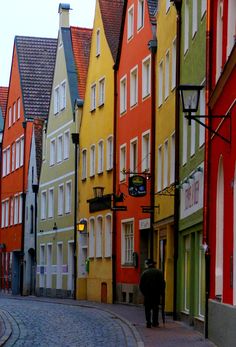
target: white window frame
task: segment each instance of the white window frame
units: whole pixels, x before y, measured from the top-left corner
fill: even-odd
[[[7,172],[7,151],[5,148],[2,153],[2,177],[5,177]]]
[[[166,0],[166,13],[169,11],[170,7],[170,0]]]
[[[15,167],[17,170],[20,166],[20,139],[17,139],[16,142],[16,158]]]
[[[21,101],[19,97],[17,100],[17,119],[20,119],[21,107]]]
[[[217,36],[216,45],[216,81],[217,81],[221,74],[222,68],[222,62],[223,42],[223,1],[219,0],[218,2],[217,11],[217,33],[216,38]]]
[[[8,112],[8,126],[9,128],[12,124],[12,109],[13,108],[9,107]]]
[[[89,220],[89,258],[94,258],[95,250],[95,221],[94,217],[91,217]]]
[[[98,85],[99,99],[99,104],[98,106],[100,107],[104,105],[105,101],[105,77],[103,77],[98,81]]]
[[[51,139],[50,144],[50,166],[51,166],[55,165],[56,161],[56,138],[52,138],[54,139]]]
[[[13,142],[11,148],[11,167],[12,173],[15,169],[15,142]]]
[[[127,266],[133,265],[133,261],[134,243],[134,219],[128,219],[126,220],[122,220],[121,223],[121,239],[122,255],[121,259],[122,265],[129,265]]]
[[[63,135],[61,134],[57,136],[57,162],[58,164],[62,162],[63,156]]]
[[[203,88],[200,92],[199,109],[199,111],[200,115],[204,115],[206,113],[205,106],[205,88]],[[199,147],[201,147],[205,142],[205,127],[203,125],[199,124]],[[202,117],[201,122],[205,124],[205,118],[203,118]]]
[[[120,113],[121,115],[125,113],[127,110],[127,77],[126,75],[122,77],[120,81]]]
[[[107,214],[105,217],[105,252],[104,256],[107,257],[107,258],[112,256],[112,216],[111,214]]]
[[[192,157],[195,153],[196,143],[196,123],[197,122],[193,121],[191,123],[191,139],[190,143],[191,141],[190,148],[190,154]],[[196,114],[192,113],[193,116]]]
[[[184,114],[183,117],[183,141],[182,148],[183,152],[182,153],[182,165],[185,165],[187,163],[188,151],[188,121]]]
[[[162,168],[163,170],[162,165],[162,145],[159,145],[158,149],[158,153],[157,164],[158,162],[157,169],[157,190],[158,192],[162,190]]]
[[[96,108],[96,83],[93,83],[90,88],[90,110],[91,112],[95,110]]]
[[[72,181],[70,180],[65,183],[65,213],[67,214],[71,213],[72,194]]]
[[[5,227],[8,227],[9,223],[9,199],[6,199],[5,202]]]
[[[134,35],[134,5],[133,5],[131,6],[130,6],[128,10],[127,23],[127,37],[128,41],[132,39]]]
[[[123,174],[123,170],[126,171],[127,163],[127,148],[126,144],[124,144],[120,146],[120,182],[122,182],[126,180],[126,176],[124,172]]]
[[[46,220],[46,209],[47,205],[46,207],[47,203],[46,205],[47,199],[47,192],[48,191],[45,190],[41,191],[41,220]]]
[[[82,180],[83,180],[87,178],[87,149],[83,149],[82,152],[82,178],[81,176]]]
[[[97,173],[99,174],[103,173],[104,167],[104,141],[102,140],[101,139],[98,143],[98,159],[97,166],[98,164]]]
[[[175,181],[175,132],[171,134],[170,153],[171,156],[170,161],[170,184],[174,183]]]
[[[198,1],[192,1],[192,38],[194,37],[197,32],[198,28]]]
[[[151,95],[151,55],[149,55],[149,56],[144,59],[143,58],[142,65],[142,99],[145,99],[146,97]]]
[[[146,172],[150,171],[150,160],[151,156],[150,139],[150,131],[147,131],[142,134],[142,172],[146,171]]]
[[[170,78],[170,54],[169,49],[166,53],[165,60],[165,101],[168,98],[169,94],[169,90],[170,82],[169,84]]]
[[[137,65],[131,69],[130,74],[130,106],[131,108],[137,105],[138,103],[138,65]]]
[[[136,172],[138,171],[138,139],[137,137],[130,140],[130,169],[131,175]]]
[[[16,121],[16,102],[14,102],[13,105],[13,119],[12,120],[14,124]]]
[[[58,216],[62,216],[64,212],[64,183],[63,183],[59,185],[58,186]]]
[[[14,197],[14,225],[18,224],[19,220],[19,205],[18,194],[15,194]]]
[[[60,87],[58,84],[54,89],[54,115],[58,114],[60,109]]]
[[[90,177],[91,177],[95,176],[95,172],[96,158],[96,148],[95,144],[92,144],[90,147]]]
[[[176,38],[175,38],[172,43],[172,71],[171,86],[172,91],[176,86]]]
[[[11,166],[11,150],[9,145],[6,150],[6,157],[7,155],[6,160],[6,173],[7,175],[10,174]]]
[[[201,19],[203,17],[206,12],[207,4],[207,0],[201,0]]]
[[[235,43],[236,33],[236,24],[235,26],[236,20],[236,5],[235,0],[228,0],[228,14],[227,33],[227,56],[228,58],[233,48]]]
[[[107,138],[106,149],[107,149],[106,154],[107,152],[106,161],[106,170],[109,171],[113,169],[113,137],[112,135]]]
[[[1,223],[1,227],[4,228],[5,226],[5,201],[2,201],[1,206],[2,210],[1,213],[2,211]]]
[[[66,80],[65,80],[61,82],[60,87],[60,111],[64,110],[66,107]]]
[[[18,196],[19,212],[18,222],[21,224],[22,223],[22,219],[23,215],[22,217],[23,209],[23,194],[21,191]]]
[[[100,55],[101,51],[101,32],[99,28],[98,28],[96,32],[96,57],[98,57]]]
[[[54,216],[54,187],[50,187],[52,188],[49,188],[48,197],[48,218],[53,218]]]
[[[187,0],[185,1],[184,18],[184,53],[185,55],[189,48],[189,16],[189,0]]]
[[[145,11],[145,4],[144,0],[138,0],[138,11],[137,26],[137,30],[139,31],[144,27]]]
[[[103,219],[101,215],[98,215],[96,219],[96,258],[101,258],[103,253],[103,249],[102,245],[103,237]]]
[[[20,166],[21,168],[24,164],[24,137],[23,135],[20,139]]]
[[[12,226],[14,222],[14,197],[11,197],[10,202],[10,225]]]
[[[162,60],[159,64],[158,69],[158,106],[160,107],[163,103],[163,62]]]
[[[164,143],[163,163],[163,188],[164,188],[168,187],[169,177],[169,146],[169,142],[167,138]]]
[[[66,130],[64,133],[64,141],[63,148],[64,148],[63,152],[63,156],[64,160],[65,160],[69,159],[70,145],[70,130]]]

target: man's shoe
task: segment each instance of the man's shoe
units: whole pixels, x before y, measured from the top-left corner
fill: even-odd
[[[159,326],[159,322],[153,322],[152,325],[154,327],[158,327]]]
[[[151,328],[152,324],[151,326],[151,323],[147,323],[146,326],[147,328]]]

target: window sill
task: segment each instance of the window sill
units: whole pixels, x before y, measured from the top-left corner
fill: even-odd
[[[151,95],[150,91],[149,93],[148,93],[144,96],[142,96],[142,101],[144,101],[148,99]]]
[[[124,116],[127,112],[126,108],[124,111],[120,112],[120,116]]]
[[[104,102],[100,104],[97,106],[101,109],[103,106],[104,108]]]
[[[93,113],[96,111],[96,107],[92,109],[91,108],[90,112]]]
[[[108,173],[112,172],[113,168],[112,166],[111,168],[107,168],[106,170]]]

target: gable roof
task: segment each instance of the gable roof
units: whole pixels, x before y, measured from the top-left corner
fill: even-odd
[[[15,38],[15,44],[18,58],[18,62],[20,77],[22,93],[24,112],[25,117],[47,117],[48,115],[51,95],[51,91],[54,71],[57,45],[57,39],[17,36]]]
[[[149,8],[149,14],[150,22],[152,23],[156,23],[156,16],[157,12],[158,0],[147,0],[148,10]]]
[[[3,118],[5,119],[7,103],[8,87],[0,87],[0,110],[1,108]]]
[[[91,44],[92,30],[92,29],[85,28],[71,27],[71,31],[72,47],[74,55],[75,62],[77,74],[78,88],[78,94],[81,99],[84,99],[85,93],[87,75],[89,62],[89,57]]]
[[[110,1],[104,0],[98,0],[100,8],[104,29],[108,44],[110,48],[114,61],[116,61],[118,51],[120,36],[122,19],[124,4],[125,0],[114,0]]]

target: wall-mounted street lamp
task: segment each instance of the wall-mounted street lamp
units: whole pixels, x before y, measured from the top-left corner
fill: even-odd
[[[219,131],[221,124],[218,126],[216,130],[215,130],[211,127],[200,121],[199,118],[219,118],[224,120],[226,117],[230,117],[230,113],[226,115],[216,115],[212,116],[208,115],[200,115],[194,114],[197,112],[199,104],[200,97],[200,93],[203,88],[203,86],[195,85],[179,85],[178,89],[180,93],[182,105],[183,112],[185,112],[185,116],[188,120],[189,121],[189,125],[191,125],[191,121],[193,120],[197,122],[206,128],[212,133],[216,135],[226,142],[231,144],[231,133],[229,139],[219,133]]]
[[[82,219],[78,224],[77,228],[80,233],[86,233],[87,231],[87,221],[84,219]]]

